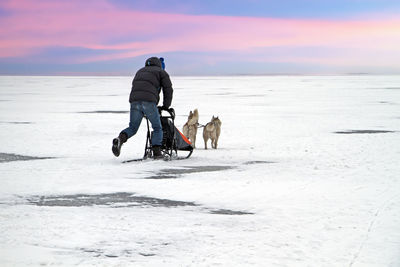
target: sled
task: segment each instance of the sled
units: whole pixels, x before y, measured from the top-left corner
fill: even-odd
[[[193,152],[193,147],[190,141],[176,128],[174,123],[175,119],[175,112],[173,108],[167,109],[163,109],[159,107],[160,118],[163,132],[163,138],[161,148],[161,152],[165,161],[174,160],[180,160],[189,158]],[[143,158],[128,160],[124,161],[123,163],[142,161],[153,158],[153,152],[151,142],[152,137],[153,133],[150,129],[149,119],[145,116],[146,120],[147,128],[146,142],[145,146],[145,150]],[[178,156],[178,151],[184,153],[184,156]],[[168,114],[164,116],[163,112]]]

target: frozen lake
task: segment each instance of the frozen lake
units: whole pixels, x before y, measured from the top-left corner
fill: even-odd
[[[214,114],[222,120],[222,130],[218,150],[204,149],[201,128],[198,132],[196,149],[190,159],[179,161],[148,161],[122,164],[124,160],[143,157],[146,129],[143,121],[139,132],[122,147],[121,156],[115,159],[111,151],[112,139],[128,125],[131,77],[0,77],[0,266],[65,265],[142,266],[400,266],[400,76],[366,76],[171,77],[174,87],[173,106],[177,112],[176,124],[181,131],[190,110],[198,107],[201,124],[206,124]]]

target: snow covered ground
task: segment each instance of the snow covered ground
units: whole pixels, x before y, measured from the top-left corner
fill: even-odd
[[[176,125],[181,130],[190,110],[199,109],[200,123],[205,124],[216,114],[222,120],[222,131],[218,150],[204,150],[201,128],[198,133],[197,148],[190,159],[179,161],[150,161],[122,164],[124,160],[141,157],[144,151],[145,123],[136,136],[123,146],[120,158],[115,158],[111,152],[111,141],[128,123],[130,77],[0,77],[0,266],[65,265],[100,266],[400,266],[400,76],[281,76],[239,77],[171,77],[175,88],[173,105],[177,113]]]

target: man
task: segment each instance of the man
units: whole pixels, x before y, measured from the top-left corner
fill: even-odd
[[[129,127],[120,132],[118,137],[113,139],[112,153],[117,157],[119,156],[122,144],[126,142],[128,139],[136,134],[144,115],[150,120],[153,129],[152,144],[153,154],[155,159],[162,159],[161,146],[163,138],[163,133],[157,105],[160,99],[161,88],[163,92],[163,109],[167,109],[170,107],[173,95],[173,90],[169,75],[162,67],[162,64],[159,58],[153,57],[147,59],[144,67],[138,70],[132,82],[132,87],[129,99],[131,105],[130,110],[130,120]]]

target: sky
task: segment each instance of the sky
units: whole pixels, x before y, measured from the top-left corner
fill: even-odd
[[[400,1],[380,0],[246,0],[196,0],[192,1],[164,0],[7,0],[0,0],[0,75],[131,75],[144,65],[145,60],[152,56],[165,57],[166,69],[171,75],[252,75],[275,74],[346,74],[351,73],[400,74]]]

